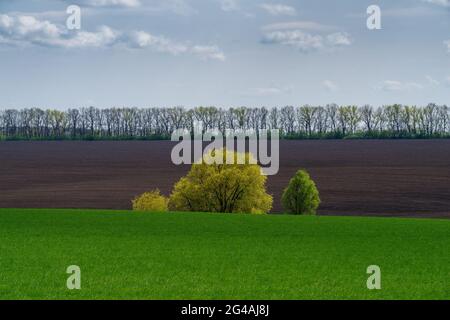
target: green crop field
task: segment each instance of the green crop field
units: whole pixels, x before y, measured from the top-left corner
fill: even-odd
[[[450,299],[450,220],[337,217],[279,216],[269,215],[262,216],[223,214],[141,213],[122,211],[14,209],[0,209],[0,299],[274,299]],[[366,270],[369,265],[378,265],[381,269],[381,290],[367,290],[366,283],[368,276]],[[68,290],[66,269],[70,264],[81,267],[81,290]]]

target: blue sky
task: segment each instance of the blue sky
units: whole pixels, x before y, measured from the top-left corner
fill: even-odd
[[[239,106],[274,106],[335,103],[380,105],[394,103],[423,105],[430,102],[450,104],[450,0],[389,0],[385,1],[347,0],[145,0],[0,0],[0,108],[43,107],[63,109],[93,105],[99,107],[126,106],[130,107],[215,105],[224,107]],[[382,30],[368,30],[366,26],[366,8],[373,3],[381,7]],[[66,29],[66,7],[74,3],[81,7],[81,29],[77,31]]]

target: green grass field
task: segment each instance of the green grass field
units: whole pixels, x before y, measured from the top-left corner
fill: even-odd
[[[0,299],[287,299],[450,299],[450,220],[337,217],[263,216],[220,214],[155,214],[118,211],[70,210],[0,209]],[[366,287],[366,267],[373,264],[380,265],[382,274],[382,289],[369,291]],[[66,268],[70,265],[81,266],[81,290],[67,290],[66,285]]]

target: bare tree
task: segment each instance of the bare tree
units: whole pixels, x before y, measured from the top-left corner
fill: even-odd
[[[193,134],[197,124],[204,130],[218,130],[224,134],[226,130],[242,130],[253,129],[258,135],[261,129],[280,129],[282,136],[315,137],[346,137],[350,135],[381,137],[450,137],[450,119],[449,108],[445,105],[430,104],[425,107],[394,105],[387,105],[377,108],[367,105],[361,107],[353,106],[338,106],[330,103],[324,107],[306,105],[298,107],[288,106],[277,108],[253,108],[243,107],[222,109],[213,106],[188,109],[180,106],[168,108],[115,108],[101,109],[93,107],[83,108],[73,108],[63,111],[49,109],[45,110],[37,108],[16,110],[12,109],[0,110],[0,138],[13,139],[79,139],[116,138],[137,139],[156,138],[167,139],[175,129],[186,128]]]

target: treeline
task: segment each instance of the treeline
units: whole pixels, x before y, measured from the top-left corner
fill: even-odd
[[[218,130],[224,133],[226,129],[235,130],[253,130],[257,133],[262,129],[279,129],[282,137],[296,139],[349,138],[435,138],[450,137],[450,117],[449,108],[445,105],[430,104],[424,107],[410,106],[396,104],[379,107],[365,106],[341,106],[331,104],[324,106],[311,106],[307,105],[298,107],[289,106],[278,108],[254,108],[242,107],[234,108],[198,107],[190,109],[182,107],[162,108],[113,108],[103,109],[92,107],[71,109],[64,111],[50,109],[44,110],[37,108],[0,110],[0,140],[36,140],[69,139],[91,140],[100,139],[170,139],[171,134],[175,129],[202,130]]]

